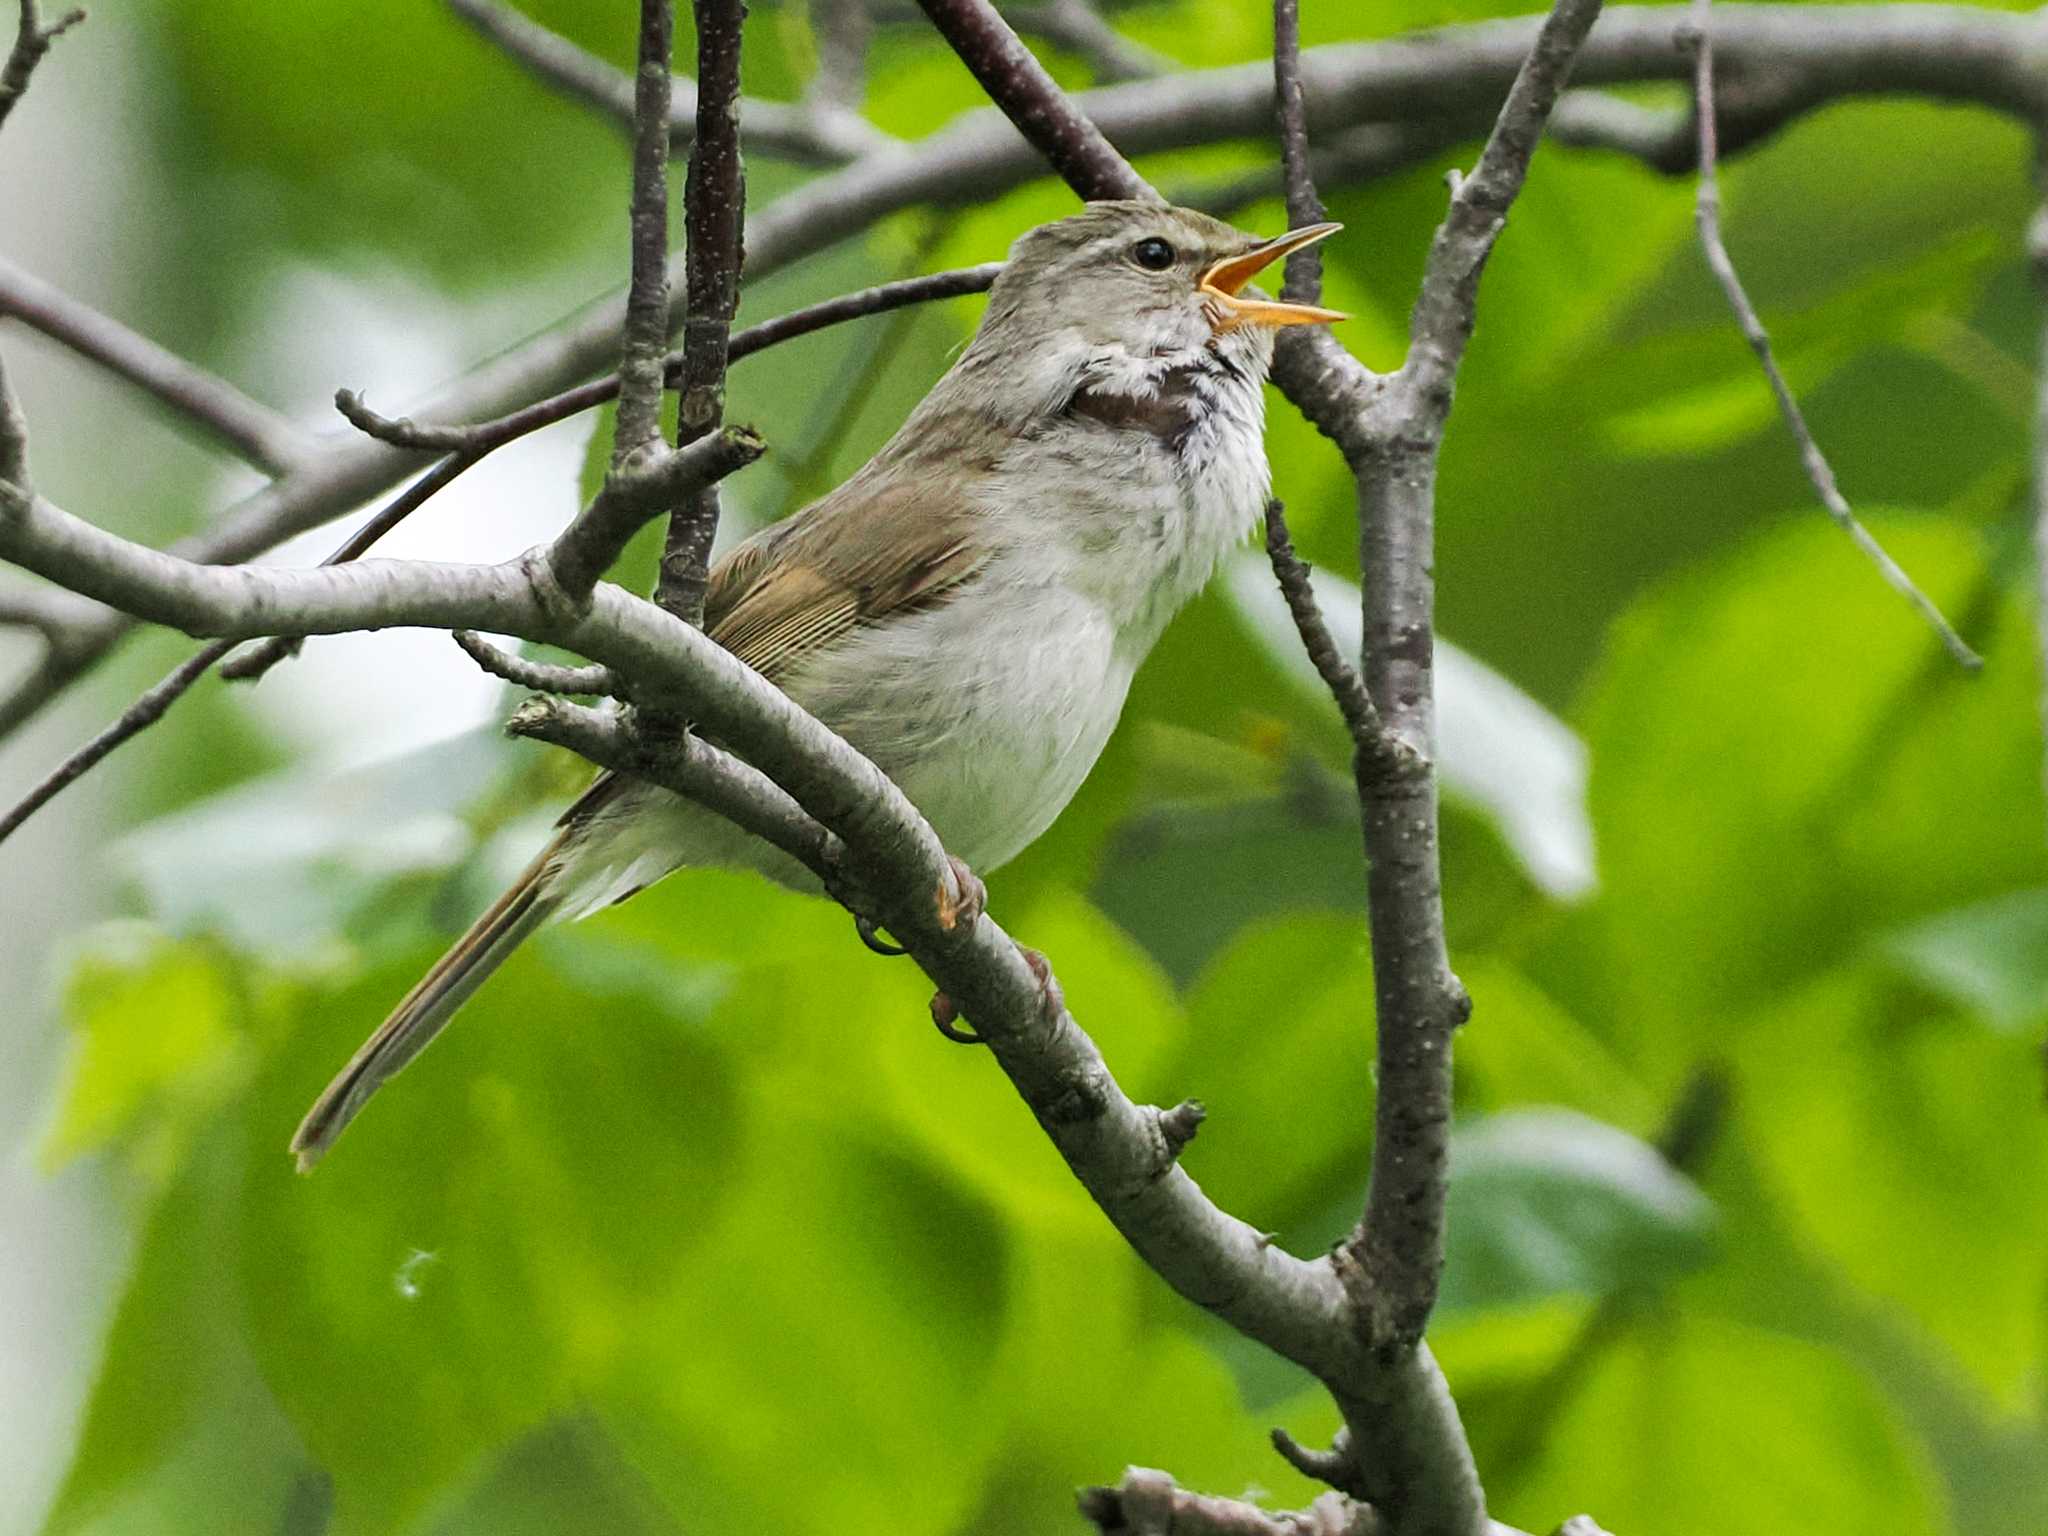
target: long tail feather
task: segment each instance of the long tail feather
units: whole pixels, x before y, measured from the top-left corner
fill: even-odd
[[[382,1084],[402,1070],[438,1035],[456,1011],[530,934],[546,922],[561,901],[554,879],[561,839],[557,839],[430,969],[315,1101],[289,1145],[301,1173],[310,1171]]]

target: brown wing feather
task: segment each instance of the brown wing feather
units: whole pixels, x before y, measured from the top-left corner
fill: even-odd
[[[710,572],[705,611],[706,630],[713,639],[774,682],[806,657],[862,626],[923,610],[945,601],[982,568],[986,555],[972,535],[976,515],[965,479],[877,476],[872,473],[858,477],[801,513],[763,530],[730,551]],[[557,823],[565,828],[594,817],[627,782],[608,771],[600,774]]]
[[[924,610],[949,598],[983,567],[983,542],[973,537],[977,516],[968,487],[959,478],[861,475],[799,516],[764,531],[733,551],[712,573],[705,619],[710,636],[773,681],[807,657],[861,627]]]

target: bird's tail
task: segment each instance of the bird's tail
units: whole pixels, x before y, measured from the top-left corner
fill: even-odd
[[[558,836],[419,981],[316,1100],[295,1133],[290,1146],[300,1172],[309,1172],[382,1084],[402,1070],[437,1036],[455,1012],[525,939],[549,919],[562,901],[557,879],[566,832]]]

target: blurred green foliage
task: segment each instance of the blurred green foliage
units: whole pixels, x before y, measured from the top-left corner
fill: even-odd
[[[1475,806],[1448,807],[1446,900],[1475,1019],[1461,1038],[1451,1260],[1436,1335],[1501,1517],[1540,1530],[1582,1507],[1625,1536],[1764,1530],[2001,1536],[2048,1532],[2048,1147],[2037,1044],[2048,1017],[2048,859],[2024,534],[2033,329],[2020,248],[2031,197],[2025,135],[1987,114],[1893,102],[1832,108],[1729,169],[1730,237],[1850,495],[1988,657],[1969,680],[1815,508],[1753,365],[1692,250],[1689,188],[1612,158],[1546,149],[1491,268],[1443,471],[1443,629],[1569,719],[1589,747],[1598,891],[1572,904],[1543,895]],[[562,765],[480,734],[344,780],[304,766],[238,786],[276,756],[239,705],[209,703],[151,738],[162,817],[98,851],[131,878],[131,916],[78,940],[60,1006],[76,1044],[43,1144],[51,1163],[93,1158],[134,1229],[134,1255],[49,1536],[139,1531],[1020,1533],[1068,1528],[1070,1487],[1150,1463],[1197,1487],[1300,1504],[1314,1492],[1265,1449],[1273,1422],[1310,1441],[1335,1425],[1317,1389],[1167,1294],[1102,1222],[988,1061],[931,1033],[915,973],[862,951],[839,911],[723,871],[695,871],[524,951],[309,1182],[292,1176],[283,1143],[311,1094],[482,899],[564,786]],[[1311,1253],[1354,1219],[1370,1152],[1370,978],[1340,729],[1215,593],[1174,626],[1085,793],[1043,843],[990,884],[1005,924],[1053,957],[1070,1001],[1133,1094],[1210,1106],[1186,1166],[1233,1211]],[[605,277],[624,265],[620,135],[545,91],[434,5],[172,0],[126,18],[149,42],[153,157],[177,215],[155,243],[167,338],[207,356],[263,274],[304,263],[412,273],[459,303],[513,283]],[[736,519],[775,517],[859,463],[937,375],[973,320],[959,303],[797,342],[735,373],[732,413],[763,425],[778,453],[731,487]],[[1352,346],[1389,363],[1441,196],[1440,164],[1330,198],[1351,231],[1327,256]],[[748,294],[750,316],[913,269],[987,258],[1071,199],[1045,183],[984,206],[908,216]],[[1280,404],[1270,454],[1306,553],[1355,572],[1351,488],[1338,458]],[[951,57],[913,29],[886,29],[874,48],[870,110],[892,132],[925,133],[977,99]],[[1246,0],[1155,0],[1117,12],[1133,37],[1195,65],[1261,56],[1266,13]],[[750,89],[792,96],[812,55],[800,6],[759,5],[748,35]],[[1490,6],[1310,4],[1311,42],[1489,14]],[[1727,1110],[1681,1170],[1651,1145],[1700,1074],[1727,1086]],[[535,7],[534,14],[617,61],[632,33],[625,3]],[[1164,185],[1266,162],[1251,145],[1161,159]],[[757,165],[757,200],[794,178]]]

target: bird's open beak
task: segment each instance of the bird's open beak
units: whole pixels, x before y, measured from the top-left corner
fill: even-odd
[[[1206,299],[1218,332],[1249,324],[1273,327],[1326,323],[1349,318],[1344,313],[1319,307],[1242,296],[1242,290],[1260,271],[1289,254],[1327,238],[1342,228],[1341,223],[1325,222],[1293,230],[1241,254],[1217,262],[1199,275],[1198,292]]]

